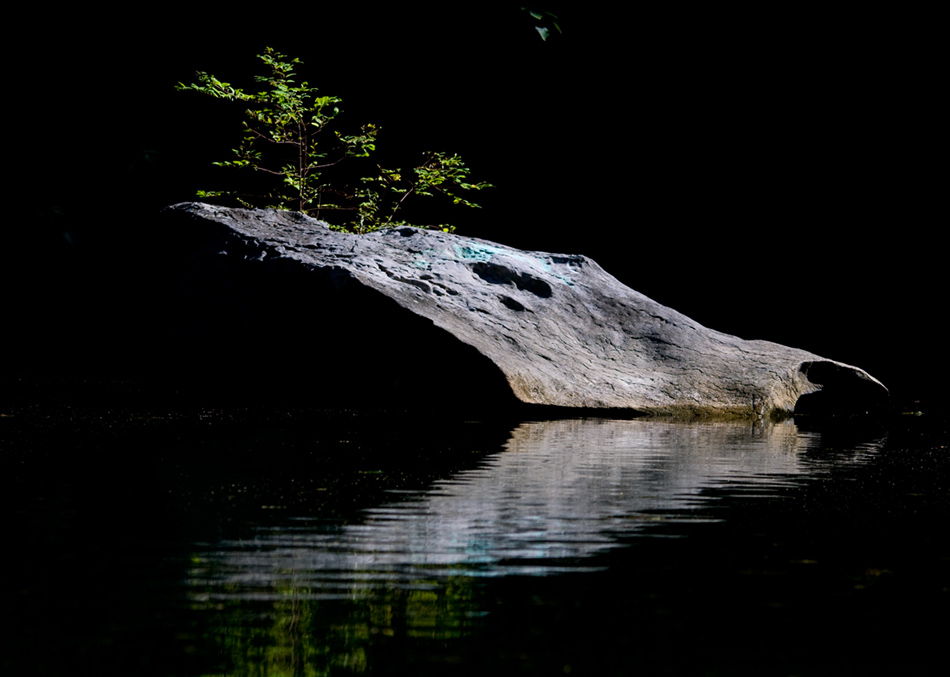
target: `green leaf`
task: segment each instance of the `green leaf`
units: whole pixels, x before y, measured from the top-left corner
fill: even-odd
[[[378,128],[370,123],[354,134],[345,134],[331,127],[341,113],[339,97],[317,95],[317,90],[306,81],[295,84],[293,67],[301,62],[267,47],[258,57],[267,69],[265,74],[253,77],[264,88],[259,92],[247,93],[205,72],[196,72],[196,84],[177,83],[178,91],[192,90],[214,98],[243,102],[242,141],[232,152],[236,159],[212,163],[217,166],[253,170],[264,182],[289,187],[288,194],[274,189],[264,190],[264,197],[240,194],[230,191],[204,191],[202,197],[229,197],[246,206],[266,200],[269,206],[285,209],[297,209],[319,216],[340,214],[349,221],[340,228],[362,233],[409,222],[395,218],[405,205],[419,197],[447,199],[453,204],[478,207],[456,192],[483,189],[491,184],[469,182],[470,171],[459,156],[442,153],[426,153],[418,166],[408,170],[391,170],[376,166],[376,174],[359,179],[360,189],[352,190],[341,179],[334,183],[332,177],[340,166],[363,163],[377,148]],[[324,172],[331,172],[331,182],[325,181]]]

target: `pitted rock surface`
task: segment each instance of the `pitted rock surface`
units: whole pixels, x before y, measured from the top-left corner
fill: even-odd
[[[293,269],[296,278],[311,273],[325,281],[322,294],[353,283],[393,300],[406,312],[426,319],[452,339],[472,347],[500,369],[514,395],[523,402],[568,407],[617,408],[656,414],[754,416],[831,406],[854,410],[886,398],[886,387],[861,369],[768,341],[745,340],[707,328],[629,288],[585,256],[519,250],[488,241],[431,230],[401,227],[365,235],[352,235],[331,230],[322,222],[292,211],[232,209],[197,203],[183,203],[166,209],[164,217],[189,229],[200,229],[205,250],[236,265],[255,267],[279,275]]]

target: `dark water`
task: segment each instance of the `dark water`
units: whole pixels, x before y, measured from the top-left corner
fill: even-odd
[[[222,409],[169,412],[59,407],[6,409],[0,419],[0,457],[7,514],[3,674],[251,675],[428,674],[832,675],[907,672],[943,655],[950,608],[950,545],[948,539],[950,452],[944,423],[909,417],[858,425],[678,423],[643,420],[474,421],[392,413]]]

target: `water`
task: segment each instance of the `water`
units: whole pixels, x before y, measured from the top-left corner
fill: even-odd
[[[279,581],[318,590],[321,598],[380,585],[419,587],[433,580],[461,576],[547,575],[566,571],[589,570],[584,561],[620,543],[623,537],[659,520],[687,518],[669,513],[698,503],[702,490],[724,483],[775,486],[807,472],[800,456],[815,442],[815,435],[800,434],[792,424],[761,428],[732,424],[687,425],[639,420],[564,420],[523,423],[514,429],[503,448],[485,456],[478,465],[416,490],[393,490],[382,504],[366,508],[356,524],[299,515],[257,528],[250,537],[217,542],[201,559],[208,564],[194,575],[212,587],[228,588],[234,584],[271,589]],[[858,455],[872,454],[878,443],[873,442],[855,451]]]
[[[170,413],[62,409],[11,410],[0,422],[5,483],[11,504],[7,559],[13,566],[3,665],[9,674],[75,674],[80,665],[98,674],[226,675],[441,674],[872,674],[875,668],[903,670],[938,653],[950,597],[950,551],[944,535],[948,513],[946,429],[920,426],[805,429],[792,421],[766,425],[597,419],[499,422],[446,420],[362,412],[197,411]]]

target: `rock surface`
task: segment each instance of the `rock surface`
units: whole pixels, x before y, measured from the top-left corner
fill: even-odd
[[[861,369],[770,342],[745,340],[709,329],[627,287],[585,256],[523,251],[482,240],[440,232],[405,227],[359,236],[335,232],[301,213],[226,208],[197,203],[181,203],[164,211],[163,226],[201,244],[183,279],[191,294],[205,295],[207,303],[194,313],[192,327],[214,323],[214,313],[244,314],[249,329],[266,315],[298,318],[307,327],[287,342],[276,328],[267,340],[276,344],[256,357],[274,369],[292,369],[315,388],[354,387],[367,394],[388,378],[387,363],[410,360],[416,371],[402,371],[401,382],[413,377],[425,381],[442,372],[441,388],[464,390],[470,380],[488,383],[488,392],[504,383],[521,402],[566,407],[625,409],[651,414],[757,416],[778,412],[863,409],[887,399],[887,389]],[[353,362],[354,351],[375,359],[373,367],[347,376],[338,363]],[[282,365],[281,355],[314,350],[309,362]],[[437,398],[455,398],[452,391],[429,394]],[[227,335],[240,342],[242,332],[232,328]],[[308,305],[320,321],[308,320]],[[389,393],[398,396],[401,387],[397,382]]]

